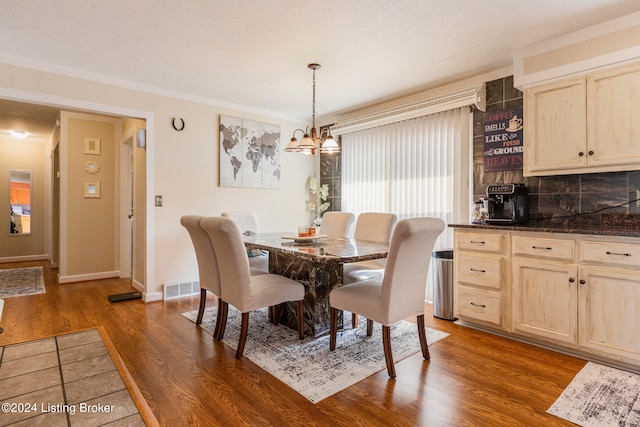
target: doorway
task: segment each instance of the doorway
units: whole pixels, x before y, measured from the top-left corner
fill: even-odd
[[[129,162],[125,168],[129,170],[126,180],[129,190],[129,205],[125,216],[126,220],[122,220],[122,209],[118,211],[119,223],[124,223],[128,225],[128,250],[123,250],[128,255],[119,258],[126,258],[128,262],[118,264],[118,272],[123,277],[131,277],[134,284],[140,291],[145,291],[147,281],[145,275],[147,258],[146,251],[147,244],[146,221],[146,150],[138,148],[133,143],[126,147],[131,152],[139,151],[137,156],[127,155]],[[64,208],[61,204],[60,171],[64,166],[61,160],[60,147],[54,143],[52,137],[50,156],[50,164],[47,168],[45,187],[48,195],[45,202],[47,214],[44,234],[48,237],[45,248],[41,253],[49,257],[54,267],[58,267],[62,259],[69,254],[60,252],[60,242],[65,237],[60,234],[61,213],[64,213]],[[152,117],[151,113],[139,112],[112,106],[103,106],[102,111],[78,109],[84,106],[84,102],[56,97],[43,96],[37,100],[31,99],[34,95],[30,93],[19,99],[15,99],[15,92],[11,92],[11,99],[1,99],[3,95],[0,88],[0,102],[15,102],[24,105],[29,104],[36,108],[45,108],[101,115],[108,115],[125,123],[135,121],[139,122],[139,127],[146,127],[146,119]],[[136,225],[134,218],[130,218],[132,201],[137,206],[134,211],[142,221]],[[142,169],[140,173],[134,171],[141,165]],[[115,232],[120,234],[119,225]]]

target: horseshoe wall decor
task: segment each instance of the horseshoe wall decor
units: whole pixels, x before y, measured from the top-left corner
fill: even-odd
[[[175,130],[178,131],[178,132],[183,130],[185,126],[185,123],[183,119],[182,118],[176,119],[175,117],[173,118],[172,119],[172,125]]]

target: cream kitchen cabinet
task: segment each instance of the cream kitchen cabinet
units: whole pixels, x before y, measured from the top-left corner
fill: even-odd
[[[586,148],[587,134],[586,119],[587,115],[586,98],[586,78],[577,78],[569,80],[557,82],[525,90],[524,95],[524,151],[523,158],[524,162],[523,171],[524,176],[549,175],[558,174],[558,171],[579,169],[586,167]]]
[[[640,163],[640,65],[632,65],[605,71],[590,75],[587,79],[587,121],[588,163],[590,167],[620,166],[627,170],[626,165],[631,165],[637,170]]]
[[[603,239],[591,239],[581,241],[580,259],[581,263],[578,274],[578,284],[579,344],[580,348],[595,354],[629,363],[640,363],[640,335],[637,330],[637,325],[640,325],[640,244],[630,240],[614,241]]]
[[[506,237],[501,232],[465,231],[456,230],[455,235],[454,278],[454,300],[456,316],[462,319],[468,319],[474,322],[487,325],[494,328],[506,329],[508,319],[505,315],[504,306],[508,293],[504,291],[507,268],[505,254],[507,250]]]
[[[524,95],[525,134],[524,139],[524,176],[530,176],[603,172],[640,169],[640,64],[633,64],[526,89]]]
[[[514,328],[516,333],[535,337],[539,337],[575,347],[578,341],[578,318],[577,269],[577,265],[537,260],[527,260],[517,259],[513,261],[514,293],[513,305],[514,313]]]
[[[640,239],[636,237],[620,237],[510,230],[455,228],[454,272],[456,315],[465,323],[536,344],[561,348],[576,354],[640,367],[640,334],[636,333],[640,321]]]
[[[512,260],[514,327],[514,332],[543,338],[572,346],[577,344],[578,323],[577,308],[577,267],[574,263],[576,243],[574,239],[546,237],[542,234],[520,234],[512,233]]]

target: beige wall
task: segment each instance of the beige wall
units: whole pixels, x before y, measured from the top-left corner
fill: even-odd
[[[282,169],[280,189],[274,190],[222,188],[218,186],[219,143],[218,122],[221,114],[280,125],[284,145],[294,130],[305,125],[277,118],[277,111],[272,114],[248,109],[244,111],[210,104],[198,99],[179,99],[173,96],[154,94],[0,63],[0,73],[3,77],[0,97],[62,106],[68,108],[105,112],[122,117],[135,117],[147,120],[146,179],[147,224],[145,264],[147,271],[144,293],[146,298],[157,298],[163,283],[197,277],[197,265],[189,237],[179,222],[180,216],[187,214],[216,215],[225,210],[252,210],[258,213],[260,226],[263,231],[276,231],[291,230],[298,224],[306,223],[308,217],[305,205],[306,190],[305,186],[309,176],[315,173],[315,159],[295,153],[283,153],[281,160]],[[176,132],[171,125],[172,116],[184,119],[186,126],[182,132]],[[163,195],[164,207],[153,207],[154,194]]]
[[[62,209],[61,222],[67,229],[62,241],[59,272],[62,281],[78,276],[98,274],[105,276],[114,276],[118,269],[118,245],[117,234],[119,223],[117,215],[118,199],[118,192],[116,176],[116,156],[119,148],[116,142],[120,129],[120,121],[115,119],[61,112],[61,183]],[[100,138],[100,154],[96,155],[85,153],[85,138]],[[97,182],[100,186],[100,198],[85,198],[84,187],[87,182]],[[87,162],[93,162],[99,165],[99,171],[93,175],[84,170]]]
[[[46,143],[38,141],[18,140],[8,137],[0,137],[0,258],[6,258],[15,260],[40,258],[46,253],[45,246],[45,170],[45,162],[47,158],[45,154]],[[11,170],[28,170],[32,172],[31,217],[31,234],[10,235],[9,182],[9,172]]]

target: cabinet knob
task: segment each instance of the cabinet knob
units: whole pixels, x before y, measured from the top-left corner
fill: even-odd
[[[594,151],[591,150],[587,153],[591,156],[594,155]]]
[[[576,280],[575,279],[571,277],[570,279],[569,277],[569,282],[572,283]]]
[[[580,279],[579,282],[582,286],[583,285],[586,283],[584,279]]]
[[[580,157],[584,156],[584,151],[583,153],[582,151],[578,153]]]

